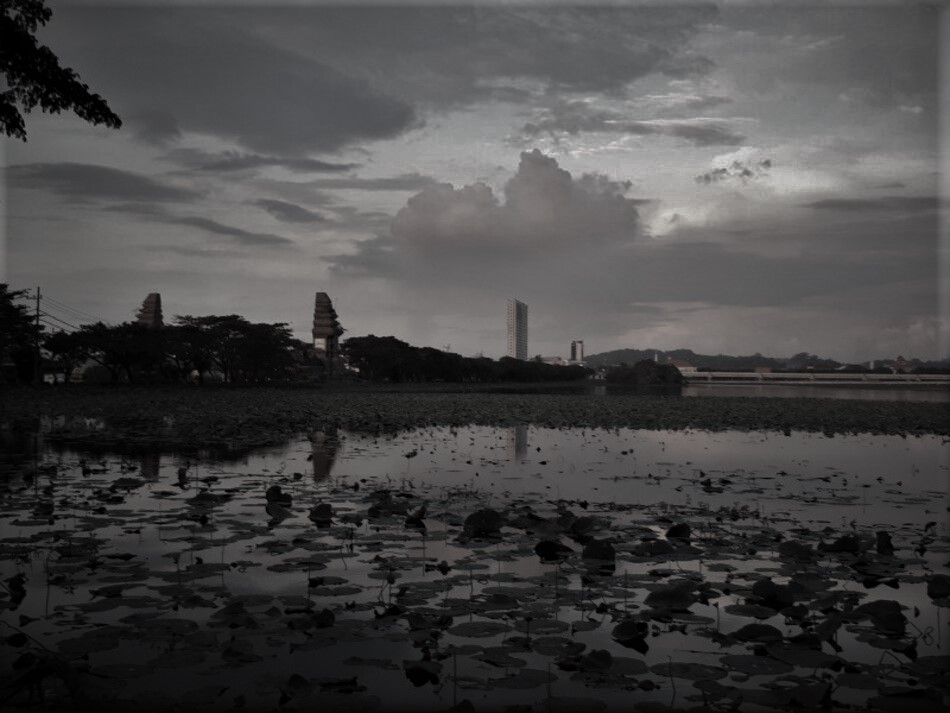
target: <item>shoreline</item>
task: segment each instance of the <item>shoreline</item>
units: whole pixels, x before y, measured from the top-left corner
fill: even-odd
[[[336,384],[327,386],[206,386],[176,387],[122,386],[22,388],[0,391],[0,435],[38,430],[42,418],[49,419],[42,429],[47,439],[61,444],[106,449],[151,448],[188,449],[264,447],[279,444],[302,433],[329,428],[371,433],[391,433],[422,427],[471,425],[505,427],[524,424],[554,428],[620,428],[658,430],[733,430],[790,432],[794,430],[827,434],[920,435],[950,436],[950,403],[920,401],[865,401],[803,397],[692,396],[629,394],[592,395],[561,388],[555,393],[541,393],[543,385],[491,385],[496,389],[458,389],[456,385],[386,385]]]

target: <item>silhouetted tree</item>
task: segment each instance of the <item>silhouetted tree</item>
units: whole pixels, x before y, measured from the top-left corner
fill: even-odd
[[[199,372],[199,378],[212,368],[217,368],[226,382],[257,382],[290,378],[294,363],[293,352],[306,346],[293,338],[287,323],[252,323],[238,315],[192,317],[187,315],[174,318],[181,331],[174,334],[171,344],[175,345],[176,361],[183,363],[187,361]]]
[[[121,127],[121,120],[109,107],[102,97],[91,92],[72,69],[61,66],[55,54],[47,47],[39,44],[35,36],[38,28],[47,24],[53,14],[43,0],[3,0],[0,18],[0,73],[4,81],[0,87],[0,132],[26,141],[26,129],[23,115],[38,106],[43,112],[54,113],[71,110],[81,118],[93,124],[102,124],[114,128]]]
[[[57,364],[63,369],[65,382],[69,382],[73,371],[90,357],[84,334],[80,331],[70,333],[61,331],[46,336],[43,341],[43,347]]]
[[[15,302],[28,294],[25,290],[9,290],[8,285],[0,282],[0,368],[0,382],[9,376],[14,380],[28,383],[32,381],[35,362],[36,341],[39,335],[34,317],[30,315],[28,307]],[[12,373],[8,375],[3,374],[7,369],[7,365],[12,365]]]
[[[143,370],[152,370],[161,362],[161,353],[155,331],[141,324],[128,322],[115,326],[110,326],[100,322],[84,326],[76,333],[76,337],[91,359],[107,369],[112,383],[118,383],[124,373],[127,381],[131,382],[135,380],[135,376]]]
[[[483,357],[466,358],[454,353],[444,352],[430,347],[416,348],[391,336],[384,337],[369,336],[346,339],[341,348],[350,365],[358,369],[362,378],[375,381],[442,381],[465,382],[514,381],[530,382],[579,380],[590,374],[590,370],[576,365],[560,366],[505,357],[496,362]]]

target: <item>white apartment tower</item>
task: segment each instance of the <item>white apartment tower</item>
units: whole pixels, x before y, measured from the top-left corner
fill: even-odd
[[[528,350],[527,346],[528,334],[528,308],[526,304],[514,299],[509,299],[507,305],[507,356],[526,361]]]

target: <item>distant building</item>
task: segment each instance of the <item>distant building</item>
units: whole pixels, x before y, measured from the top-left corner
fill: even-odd
[[[135,314],[137,323],[144,325],[151,328],[159,328],[163,327],[163,318],[160,293],[150,293],[143,302],[142,306]]]
[[[571,342],[570,361],[575,362],[580,362],[584,361],[584,344],[583,340],[576,340]]]
[[[697,368],[691,364],[683,360],[668,358],[667,359],[667,363],[673,365],[679,370],[681,374],[692,373],[697,372]]]
[[[507,356],[526,361],[528,350],[528,308],[526,304],[514,299],[509,299],[507,305]]]
[[[344,331],[339,322],[336,312],[328,295],[324,292],[316,292],[312,331],[313,345],[318,357],[324,360],[328,370],[332,370],[333,363],[339,356],[339,338]]]
[[[910,365],[906,359],[900,354],[893,363],[893,369],[894,373],[907,373],[910,369]]]

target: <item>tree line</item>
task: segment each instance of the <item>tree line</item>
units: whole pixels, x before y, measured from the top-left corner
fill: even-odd
[[[286,323],[253,323],[238,315],[210,316],[176,316],[172,325],[154,328],[136,322],[108,325],[101,322],[83,325],[73,331],[48,332],[33,317],[27,307],[15,301],[26,296],[26,291],[11,291],[6,284],[0,284],[0,361],[3,367],[2,379],[7,382],[33,383],[37,378],[36,367],[61,373],[67,383],[78,369],[97,364],[109,382],[145,383],[204,382],[209,375],[229,383],[257,383],[299,379],[305,373],[324,368],[307,344],[293,337]]]
[[[571,381],[585,378],[593,372],[579,365],[563,366],[503,357],[497,361],[486,357],[467,357],[429,347],[415,347],[392,336],[381,337],[370,335],[362,337],[352,337],[343,342],[341,349],[349,366],[357,370],[360,377],[367,380],[399,383],[414,382],[535,382]]]
[[[580,366],[560,366],[505,357],[497,361],[485,357],[470,358],[428,347],[414,347],[394,337],[363,336],[346,339],[340,349],[345,364],[327,364],[310,344],[294,338],[287,323],[252,323],[240,315],[176,316],[171,324],[156,328],[133,321],[111,326],[101,322],[83,325],[72,331],[47,332],[25,305],[16,303],[27,296],[26,290],[14,291],[0,283],[0,381],[26,383],[37,382],[37,365],[46,372],[60,374],[65,382],[91,365],[98,366],[99,380],[114,383],[203,383],[210,378],[233,384],[323,380],[332,372],[365,380],[393,382],[521,382],[582,380],[592,372]]]

